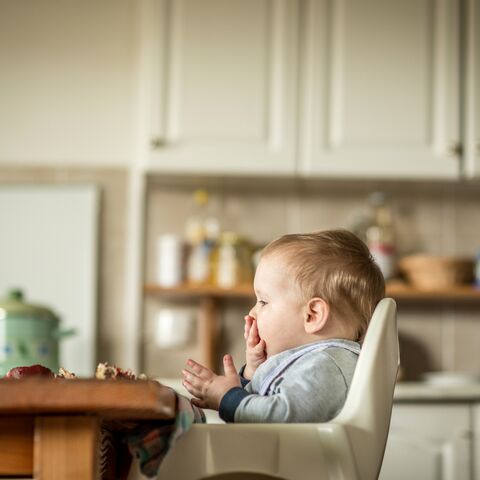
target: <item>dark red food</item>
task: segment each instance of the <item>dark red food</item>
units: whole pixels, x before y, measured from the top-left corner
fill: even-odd
[[[54,378],[55,376],[53,372],[48,368],[38,364],[28,366],[21,366],[10,369],[6,374],[6,378],[19,379],[27,377],[38,376],[42,376]]]

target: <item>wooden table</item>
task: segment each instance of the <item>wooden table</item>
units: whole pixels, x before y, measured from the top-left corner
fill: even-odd
[[[133,421],[151,419],[172,419],[175,414],[175,395],[170,389],[152,381],[111,380],[107,381],[91,379],[59,380],[35,378],[17,380],[0,379],[0,476],[33,477],[37,480],[89,480],[98,479],[100,475],[100,446],[101,426],[104,421]],[[110,473],[111,478],[118,478],[118,474]]]

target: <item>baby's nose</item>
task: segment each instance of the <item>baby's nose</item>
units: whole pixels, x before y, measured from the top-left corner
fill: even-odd
[[[248,314],[249,315],[256,319],[256,309],[254,305],[250,310]]]

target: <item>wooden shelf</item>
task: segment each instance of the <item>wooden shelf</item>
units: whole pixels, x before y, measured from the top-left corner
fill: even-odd
[[[187,284],[176,287],[169,288],[163,287],[153,284],[146,284],[143,291],[147,294],[165,296],[196,297],[211,297],[219,299],[243,298],[250,299],[255,296],[251,285],[238,286],[231,289],[226,289],[218,287],[205,285],[206,286],[190,285]]]
[[[387,296],[391,297],[398,300],[438,301],[436,302],[449,301],[480,301],[480,289],[470,285],[459,286],[433,290],[426,290],[415,288],[406,284],[398,282],[392,282],[391,284],[387,284],[387,288],[386,292]]]
[[[199,301],[200,320],[199,327],[199,333],[203,362],[208,367],[215,370],[216,364],[217,341],[219,329],[220,305],[221,300],[244,299],[253,303],[255,296],[251,285],[238,286],[232,289],[227,289],[211,286],[183,285],[172,288],[167,288],[152,284],[146,284],[144,288],[144,294],[162,298],[195,299]],[[386,295],[398,301],[437,303],[448,302],[480,302],[480,290],[468,285],[439,290],[419,290],[399,281],[391,281],[387,286]]]
[[[400,300],[443,301],[460,301],[467,300],[480,301],[480,288],[468,285],[436,290],[421,290],[400,282],[393,282],[388,284],[386,292],[387,296]],[[172,288],[167,288],[152,284],[147,284],[144,288],[144,292],[149,295],[153,295],[179,297],[197,297],[195,298],[207,297],[219,299],[231,299],[235,298],[252,299],[254,296],[253,288],[249,285],[238,286],[232,289],[226,289],[210,286],[183,285]]]

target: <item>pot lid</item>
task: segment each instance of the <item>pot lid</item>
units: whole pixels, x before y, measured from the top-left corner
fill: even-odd
[[[22,317],[28,317],[42,319],[50,319],[58,321],[58,317],[49,309],[40,305],[29,304],[24,301],[24,295],[22,290],[18,289],[10,289],[5,298],[0,299],[0,319],[6,318],[7,316]]]

